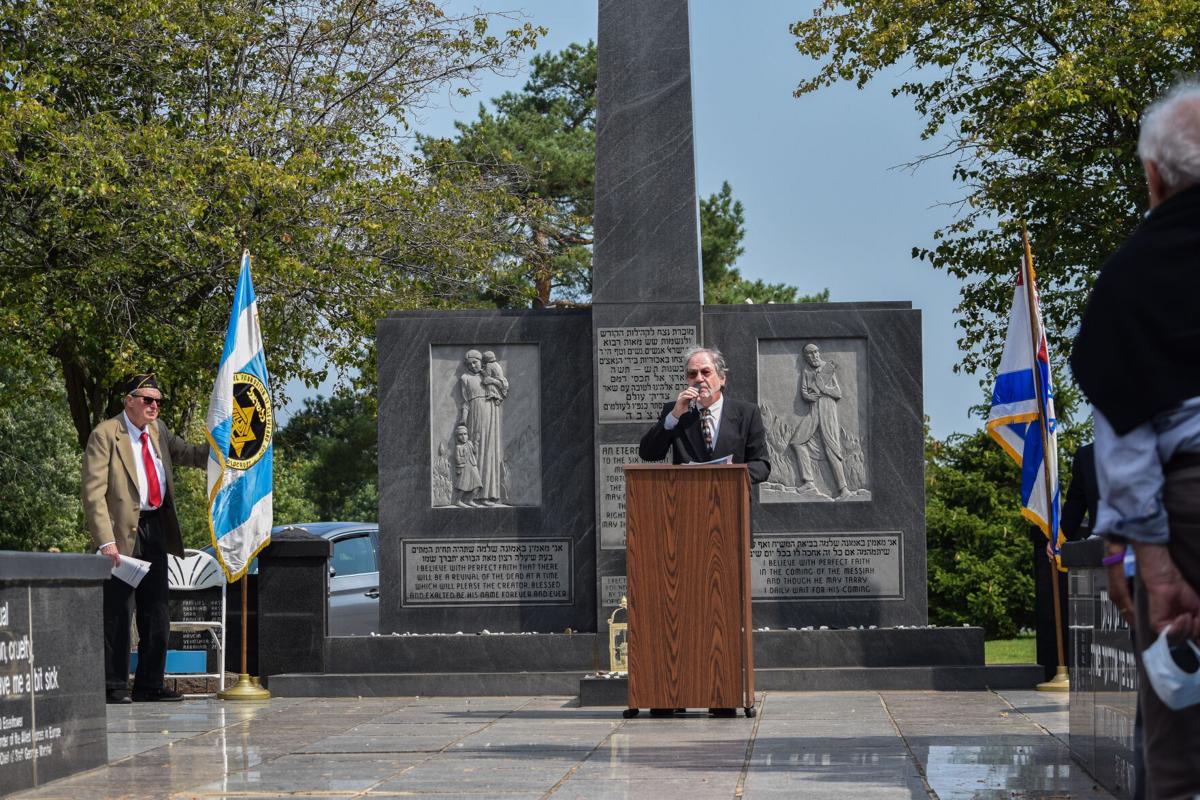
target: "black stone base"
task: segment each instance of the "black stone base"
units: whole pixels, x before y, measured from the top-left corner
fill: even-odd
[[[926,627],[912,628],[777,630],[753,632],[755,669],[841,667],[893,667],[982,665],[984,660],[984,630],[976,627]]]
[[[848,668],[755,669],[755,691],[860,691],[915,690],[960,691],[982,690],[1033,689],[1042,679],[1041,668],[1036,664],[1028,665],[892,667],[888,668]],[[626,706],[628,696],[627,679],[586,677],[579,683],[580,706]]]
[[[444,673],[368,673],[282,674],[271,677],[270,691],[274,697],[315,697],[494,696],[576,695],[586,672],[566,672]]]
[[[572,672],[594,672],[608,666],[607,639],[586,633],[582,634],[430,635],[351,637],[326,637],[325,642],[325,672],[350,674],[365,673],[426,673],[433,669],[440,673]]]

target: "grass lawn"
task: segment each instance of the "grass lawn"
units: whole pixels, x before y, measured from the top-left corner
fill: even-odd
[[[1025,664],[1036,663],[1036,636],[1032,633],[1018,635],[1015,639],[985,641],[985,664]]]

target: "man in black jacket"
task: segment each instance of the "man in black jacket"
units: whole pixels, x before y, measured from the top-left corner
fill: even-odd
[[[644,461],[664,460],[669,450],[674,464],[701,463],[732,456],[732,463],[746,463],[752,483],[762,483],[770,474],[770,463],[761,413],[755,404],[726,397],[723,391],[726,381],[726,364],[723,356],[717,349],[699,347],[689,350],[685,357],[687,383],[675,400],[664,405],[658,421],[641,439],[639,454]]]
[[[1172,643],[1190,653],[1183,640],[1200,640],[1200,327],[1196,322],[1196,300],[1200,295],[1200,85],[1182,85],[1145,111],[1137,149],[1147,177],[1150,210],[1133,234],[1102,268],[1085,311],[1070,360],[1076,380],[1094,407],[1096,463],[1100,498],[1094,530],[1105,535],[1111,550],[1109,596],[1134,624],[1139,666],[1139,700],[1143,720],[1149,798],[1179,798],[1200,795],[1200,759],[1196,759],[1196,744],[1200,739],[1200,704],[1174,694],[1168,683],[1150,686],[1148,676],[1164,670],[1195,675],[1160,647],[1148,650],[1168,627]],[[1130,544],[1135,551],[1137,585],[1133,604],[1124,592],[1119,553]]]

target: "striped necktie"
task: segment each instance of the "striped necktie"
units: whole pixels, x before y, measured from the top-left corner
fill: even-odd
[[[706,407],[700,409],[700,417],[703,439],[706,449],[711,453],[713,448],[714,432],[714,422],[711,409]]]

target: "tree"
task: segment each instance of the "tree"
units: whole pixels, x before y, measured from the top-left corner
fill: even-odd
[[[826,289],[816,295],[797,297],[798,288],[784,284],[766,284],[761,279],[751,280],[744,278],[733,265],[744,252],[741,243],[745,235],[744,209],[741,202],[733,199],[730,183],[723,182],[720,191],[700,200],[701,254],[705,302],[712,304],[733,304],[746,302],[767,303],[828,302],[830,292]]]
[[[19,367],[50,354],[60,365],[79,445],[96,423],[115,408],[112,387],[124,372],[155,369],[172,394],[171,426],[186,429],[193,410],[208,391],[221,348],[241,247],[252,251],[264,333],[276,388],[293,376],[315,382],[314,352],[339,369],[362,362],[377,319],[389,309],[436,303],[468,284],[487,287],[493,256],[516,247],[497,220],[507,215],[511,197],[497,181],[466,168],[435,176],[406,154],[403,137],[410,116],[437,89],[507,65],[542,32],[528,25],[493,34],[486,15],[449,16],[430,0],[277,0],[271,3],[213,4],[204,0],[137,0],[125,3],[15,0],[0,7],[0,313],[7,334],[24,346],[0,348],[5,361]]]
[[[988,638],[1010,638],[1021,628],[1032,626],[1034,592],[1029,525],[1020,514],[1020,473],[1006,453],[982,430],[970,435],[954,434],[942,443],[926,435],[926,525],[929,605],[931,624],[955,626],[969,624],[983,627]]]
[[[19,388],[22,399],[0,406],[0,486],[4,487],[0,495],[0,550],[43,551],[54,547],[64,551],[82,551],[89,540],[85,530],[80,492],[82,454],[75,445],[61,390],[49,375],[49,366],[44,358],[40,369],[31,373],[20,373],[8,366],[0,365],[0,387]]]
[[[942,141],[926,158],[954,158],[953,176],[964,188],[959,217],[934,235],[938,242],[932,249],[914,248],[914,255],[964,281],[959,306],[964,368],[990,367],[998,357],[1015,269],[1020,257],[1020,223],[1028,222],[1053,352],[1064,356],[1095,275],[1105,258],[1128,236],[1148,206],[1143,178],[1135,152],[1140,111],[1180,76],[1200,70],[1200,4],[1194,0],[1167,0],[1155,3],[1102,3],[1074,0],[947,3],[873,0],[845,5],[825,0],[811,18],[792,25],[799,51],[820,61],[816,74],[798,84],[797,96],[846,79],[862,85],[896,65],[907,68],[892,94],[909,97],[926,120],[923,139]]]
[[[278,433],[276,441],[280,449],[302,462],[303,496],[312,509],[312,519],[373,521],[378,519],[378,481],[377,408],[375,396],[338,389],[329,399],[319,397],[305,400],[302,410],[296,413]]]
[[[469,163],[505,182],[516,201],[509,224],[527,238],[523,254],[510,254],[507,259],[514,271],[509,283],[524,292],[524,299],[535,307],[546,307],[553,296],[576,301],[590,294],[591,244],[595,165],[596,47],[590,40],[585,46],[575,42],[560,52],[534,56],[529,80],[520,92],[507,92],[493,100],[494,112],[480,106],[478,119],[469,123],[455,122],[459,134],[453,139],[418,138],[425,156],[440,163]]]
[[[515,199],[510,225],[526,237],[523,253],[507,253],[497,262],[510,278],[502,284],[511,291],[489,299],[501,306],[509,304],[515,292],[533,307],[543,307],[555,300],[584,300],[591,291],[591,251],[595,169],[596,47],[590,40],[586,45],[574,44],[559,52],[536,56],[531,62],[531,77],[520,92],[508,92],[493,101],[494,112],[481,105],[478,118],[471,123],[455,123],[459,134],[453,139],[419,138],[422,150],[430,161],[452,165],[471,164],[510,187]],[[744,279],[732,265],[743,252],[740,243],[745,234],[744,210],[725,182],[720,192],[700,201],[700,215],[705,296],[709,303],[774,302],[828,301],[828,292],[798,299],[795,287]]]

